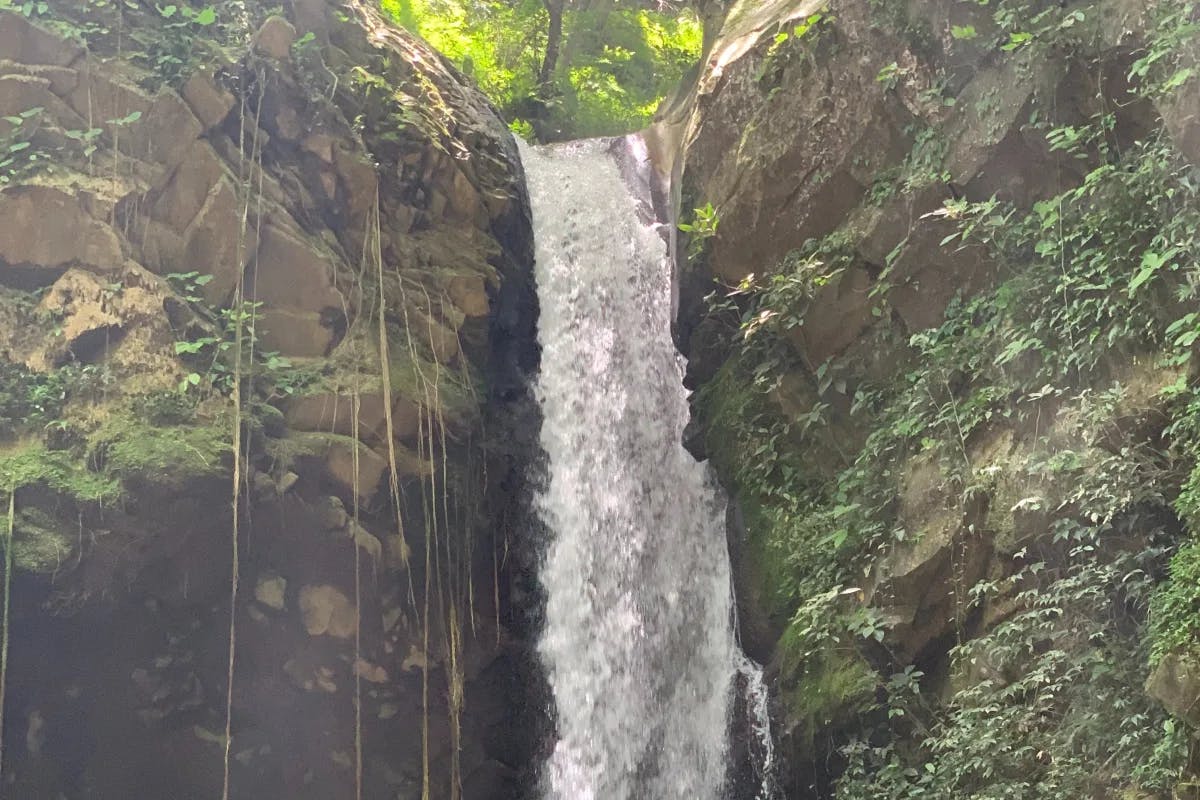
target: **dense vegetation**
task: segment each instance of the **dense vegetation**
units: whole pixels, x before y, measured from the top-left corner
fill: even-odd
[[[479,84],[522,135],[547,141],[622,133],[644,126],[664,96],[674,89],[684,72],[696,62],[701,48],[702,28],[696,13],[677,2],[654,0],[383,0],[383,6],[399,23],[420,34]]]
[[[790,717],[839,799],[1169,797],[1187,782],[1188,731],[1142,689],[1147,677],[1164,654],[1200,655],[1200,593],[1196,520],[1200,501],[1200,395],[1191,368],[1200,331],[1196,278],[1200,257],[1200,184],[1197,173],[1162,130],[1120,142],[1116,106],[1109,105],[1082,124],[1062,125],[1031,117],[1022,129],[1080,170],[1058,193],[1027,207],[993,197],[979,202],[950,198],[934,216],[949,229],[940,248],[995,265],[998,278],[987,290],[953,300],[941,325],[925,331],[892,324],[891,297],[906,279],[892,274],[906,243],[891,253],[870,294],[877,324],[867,343],[822,363],[810,364],[794,344],[814,297],[856,265],[856,231],[845,228],[792,253],[771,271],[711,296],[707,320],[732,351],[700,398],[711,453],[737,488],[768,610],[786,627],[780,645],[781,684]],[[952,614],[948,659],[905,653],[883,576],[914,540],[940,533],[907,527],[923,520],[906,488],[926,471],[936,474],[920,498],[951,520]],[[1159,100],[1192,77],[1179,53],[1197,34],[1194,3],[1163,3],[1152,40],[1128,68],[1137,96]],[[1024,59],[1041,48],[1067,54],[1081,46],[1073,30],[1090,11],[1004,2],[995,11],[998,56]],[[944,142],[934,126],[919,130],[905,166],[878,175],[870,203],[943,182]],[[967,564],[985,538],[998,565],[978,578]],[[711,206],[696,213],[705,233],[693,240],[693,256],[718,229]],[[878,80],[894,88],[899,68],[893,63]]]

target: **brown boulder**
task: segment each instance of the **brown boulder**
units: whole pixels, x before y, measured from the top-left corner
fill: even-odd
[[[329,308],[342,309],[343,298],[333,285],[333,257],[327,254],[313,240],[306,241],[301,234],[292,232],[272,223],[264,227],[256,264],[256,297],[269,307],[311,312],[320,312]]]
[[[277,352],[285,356],[299,358],[314,358],[326,356],[335,344],[335,331],[326,324],[321,313],[269,307],[260,310],[258,316],[258,335],[262,350]]]
[[[231,182],[223,177],[208,191],[204,204],[184,233],[183,262],[168,267],[169,271],[197,271],[215,276],[202,290],[208,302],[221,303],[227,299],[236,286],[244,268],[255,252],[257,242],[254,229],[250,225],[242,234],[241,203]]]
[[[252,39],[252,47],[256,53],[284,62],[290,58],[291,48],[296,39],[296,29],[288,20],[281,16],[275,15],[268,18],[254,35]]]
[[[233,94],[218,84],[211,69],[202,68],[193,73],[181,88],[181,96],[205,129],[211,129],[223,122],[233,108],[235,101]]]
[[[118,269],[124,262],[120,240],[112,228],[92,218],[85,212],[77,198],[58,189],[44,186],[20,186],[0,191],[0,218],[4,218],[4,225],[0,227],[0,260],[10,268],[29,267],[61,268],[78,265],[95,271],[106,272]]]
[[[212,189],[221,178],[229,175],[224,163],[208,143],[200,138],[192,142],[184,159],[172,175],[168,183],[151,210],[152,217],[166,224],[181,235],[204,206]]]
[[[68,66],[83,54],[83,48],[44,30],[16,12],[0,13],[0,53],[13,61],[22,63],[61,66]]]
[[[300,612],[305,629],[310,636],[326,635],[343,639],[352,637],[358,628],[358,618],[357,611],[347,596],[340,590],[330,585],[308,585],[301,588],[298,599]]]
[[[354,396],[346,393],[326,392],[295,397],[288,402],[285,414],[290,428],[301,431],[324,432],[350,436],[368,436],[382,428],[385,423],[385,406],[382,394],[378,392],[359,394],[358,431],[354,432]]]
[[[1159,701],[1170,714],[1195,726],[1200,726],[1200,667],[1192,657],[1179,653],[1168,653],[1163,657],[1147,680],[1145,688],[1146,692]]]

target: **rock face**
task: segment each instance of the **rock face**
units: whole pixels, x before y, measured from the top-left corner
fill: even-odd
[[[369,4],[304,0],[269,18],[250,2],[246,18],[166,25],[166,15],[127,9],[123,23],[143,35],[118,51],[114,8],[61,4],[39,16],[0,10],[0,116],[0,143],[25,142],[17,165],[0,168],[0,434],[0,478],[16,491],[15,562],[3,794],[15,797],[211,797],[220,795],[229,643],[233,635],[231,783],[233,797],[324,798],[353,795],[357,775],[365,797],[419,797],[425,780],[435,797],[517,797],[532,735],[523,692],[528,658],[508,597],[514,568],[500,565],[521,503],[526,446],[537,431],[524,381],[537,362],[528,210],[514,141],[486,100],[422,42],[389,26]],[[208,55],[171,74],[145,53],[182,32]],[[240,587],[232,615],[229,605],[235,535]],[[235,526],[233,433],[241,440]],[[91,37],[86,51],[56,31]]]
[[[1067,47],[1008,48],[988,5],[931,1],[892,4],[803,0],[706,3],[713,18],[704,61],[693,80],[663,106],[647,139],[681,220],[710,203],[720,221],[711,237],[677,242],[678,344],[689,360],[689,381],[701,398],[731,391],[729,374],[747,324],[727,310],[711,310],[702,299],[714,291],[733,306],[814,252],[816,280],[784,312],[801,319],[772,341],[770,369],[757,379],[775,378],[754,423],[771,414],[789,424],[779,440],[803,440],[801,471],[827,481],[852,462],[870,432],[851,411],[857,391],[902,384],[915,359],[909,338],[941,325],[948,305],[992,288],[1007,275],[994,252],[969,241],[948,248],[956,203],[995,200],[1024,210],[1083,181],[1087,157],[1066,158],[1036,128],[1071,128],[1110,111],[1111,136],[1118,149],[1161,129],[1191,162],[1200,128],[1193,89],[1146,97],[1131,90],[1130,74],[1151,35],[1156,4],[1091,3],[1066,25],[1084,27]],[[1123,447],[1162,450],[1162,424],[1129,423],[1117,444],[1082,435],[1074,422],[1080,411],[1048,403],[1022,422],[985,425],[954,445],[955,455],[979,481],[967,486],[950,478],[958,467],[927,453],[899,458],[883,508],[905,536],[852,575],[846,604],[881,622],[880,645],[858,643],[862,658],[880,671],[880,696],[891,673],[911,664],[931,674],[937,691],[952,692],[948,653],[957,642],[988,633],[1022,607],[1014,589],[976,605],[964,599],[968,587],[1010,579],[1032,555],[1054,561],[1044,543],[1057,519],[1078,512],[1068,487],[1030,478],[1019,465],[1065,450],[1095,460]],[[819,702],[852,671],[832,672],[816,656],[798,665],[788,655],[795,605],[784,608],[772,598],[782,559],[805,555],[762,550],[760,531],[774,523],[753,497],[730,517],[740,619],[748,652],[769,662],[779,702],[777,728],[791,766],[784,780],[793,796],[832,796],[842,730],[858,730],[860,696],[850,693],[823,709],[825,750],[816,745],[799,708]],[[1165,419],[1168,411],[1156,391],[1179,376],[1146,367],[1151,358],[1120,353],[1097,370],[1094,380],[1119,382],[1128,396],[1130,418]],[[733,494],[748,500],[727,450],[752,446],[733,437],[727,417],[743,393],[713,412],[700,400],[693,445],[716,463]],[[1187,664],[1169,656],[1152,676],[1147,689],[1175,714],[1188,719],[1194,679]],[[837,517],[819,519],[819,546],[828,549],[840,522]],[[1194,46],[1171,65],[1193,83]],[[819,415],[827,435],[799,435]],[[949,374],[943,387],[952,400],[961,375]],[[789,502],[809,488],[796,476]],[[1136,536],[1115,548],[1146,546]]]

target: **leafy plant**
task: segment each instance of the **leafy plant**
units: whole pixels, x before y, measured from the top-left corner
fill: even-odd
[[[716,235],[719,224],[719,215],[711,203],[707,203],[704,207],[694,209],[692,215],[691,222],[682,222],[677,225],[679,230],[690,234],[688,246],[688,258],[696,258],[702,253],[708,240]]]

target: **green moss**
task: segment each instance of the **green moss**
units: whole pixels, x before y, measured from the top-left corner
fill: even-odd
[[[767,611],[775,618],[788,618],[808,598],[836,584],[839,579],[837,548],[832,546],[830,537],[840,526],[832,509],[802,505],[783,507],[766,507],[757,498],[740,495],[740,502],[748,534],[747,562],[754,579],[761,588]]]
[[[16,570],[39,573],[53,573],[61,567],[64,560],[72,551],[76,540],[64,530],[67,523],[38,508],[23,509],[17,514],[14,523],[13,562]]]
[[[421,408],[430,408],[450,421],[462,423],[477,417],[483,391],[474,376],[420,357],[414,357],[407,351],[393,352],[389,367],[391,388],[394,395],[408,398]]]
[[[878,676],[853,647],[831,640],[814,653],[800,644],[803,638],[794,623],[785,633],[779,644],[782,667],[781,676],[782,696],[788,710],[788,719],[796,725],[800,740],[810,747],[819,731],[842,727],[854,717],[869,710],[874,703]]]
[[[149,426],[131,416],[121,415],[106,421],[89,438],[91,459],[121,481],[140,480],[182,488],[194,480],[221,476],[227,471],[231,455],[231,426],[223,420],[198,420],[191,424],[159,427]]]
[[[79,501],[98,501],[115,499],[120,493],[120,485],[106,473],[89,470],[84,463],[73,458],[66,452],[48,450],[42,443],[25,443],[0,454],[0,487],[7,488],[12,487],[41,486]]]

